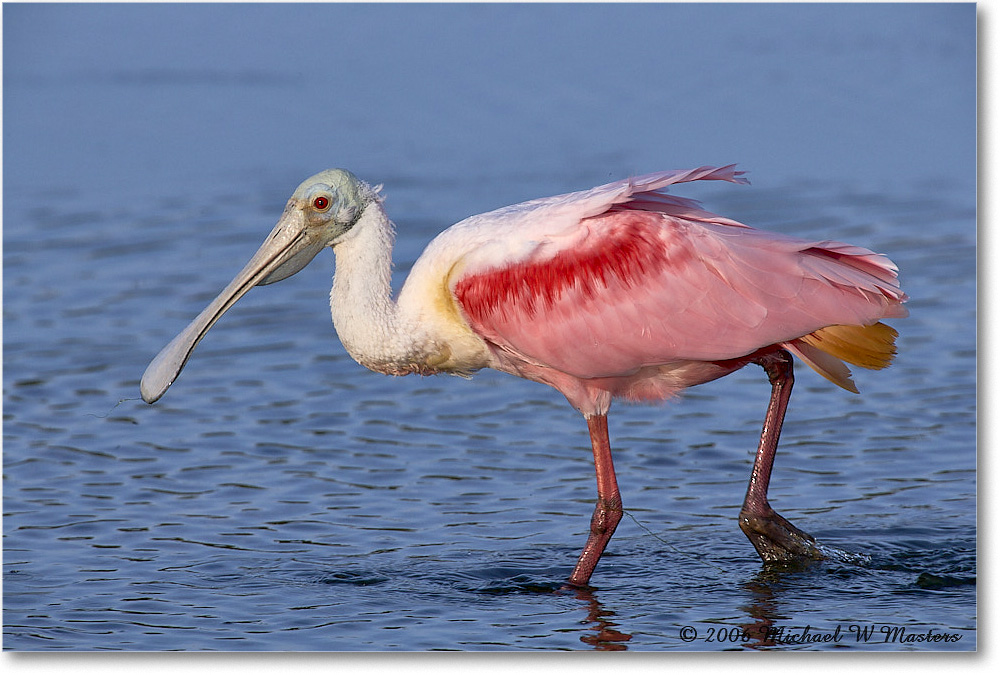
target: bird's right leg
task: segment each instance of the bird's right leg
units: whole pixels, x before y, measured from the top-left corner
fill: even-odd
[[[773,388],[744,503],[739,515],[739,523],[742,530],[754,546],[764,562],[786,561],[824,558],[813,537],[797,528],[772,509],[767,498],[767,492],[778,441],[793,382],[793,364],[791,355],[785,349],[762,355],[755,360],[766,372]]]
[[[598,490],[598,497],[592,517],[590,535],[573,572],[568,581],[573,586],[586,586],[605,548],[623,515],[622,503],[612,460],[606,415],[600,414],[587,418],[594,456]]]

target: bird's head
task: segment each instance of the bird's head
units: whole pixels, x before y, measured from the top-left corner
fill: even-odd
[[[301,183],[289,199],[281,218],[265,242],[251,260],[244,272],[257,261],[260,275],[254,285],[264,285],[285,279],[304,268],[324,246],[333,245],[354,226],[367,205],[376,199],[375,191],[348,171],[341,169],[330,169],[315,175]]]
[[[367,206],[378,199],[376,191],[347,170],[331,169],[315,175],[300,184],[288,201],[278,223],[246,265],[216,298],[178,335],[157,355],[144,372],[140,386],[142,397],[148,404],[157,401],[177,377],[196,345],[220,317],[255,285],[264,285],[288,278],[305,267],[324,247],[336,245],[357,222]]]

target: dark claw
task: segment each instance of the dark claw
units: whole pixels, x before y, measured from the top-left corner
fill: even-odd
[[[764,562],[785,562],[807,560],[821,560],[826,558],[816,541],[811,535],[798,529],[787,520],[771,508],[765,515],[753,514],[745,510],[741,510],[739,518],[740,527],[751,542]]]

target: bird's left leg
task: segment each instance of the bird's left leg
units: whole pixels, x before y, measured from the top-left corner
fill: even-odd
[[[569,583],[576,586],[586,586],[605,548],[622,517],[623,512],[621,499],[612,460],[606,415],[599,414],[587,418],[593,450],[598,490],[598,497],[592,517],[590,534],[574,570],[569,579]]]
[[[793,382],[793,364],[791,355],[784,349],[758,356],[754,361],[763,367],[772,385],[772,392],[763,427],[760,442],[753,467],[744,503],[739,515],[739,523],[742,530],[754,546],[763,561],[769,562],[824,558],[813,537],[797,528],[772,509],[767,498],[767,492],[778,441]]]

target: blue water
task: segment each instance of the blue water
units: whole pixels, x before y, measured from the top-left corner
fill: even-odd
[[[976,649],[976,282],[975,9],[973,5],[202,6],[4,5],[3,397],[3,645],[6,650],[952,650]],[[660,407],[615,406],[609,420],[626,515],[586,592],[561,589],[585,538],[596,489],[586,426],[557,391],[489,371],[474,378],[385,378],[355,365],[337,341],[326,309],[332,254],[281,284],[254,290],[211,331],[171,390],[153,407],[138,401],[138,380],[149,359],[227,283],[273,225],[293,187],[317,170],[341,165],[384,187],[398,228],[397,283],[436,232],[471,213],[648,171],[733,162],[748,170],[753,186],[691,185],[675,190],[748,224],[809,237],[841,239],[887,253],[899,264],[912,316],[898,321],[900,357],[888,371],[855,373],[862,396],[849,395],[800,367],[770,493],[774,507],[824,543],[859,555],[803,568],[764,569],[736,523],[769,390],[761,371],[747,369]]]

